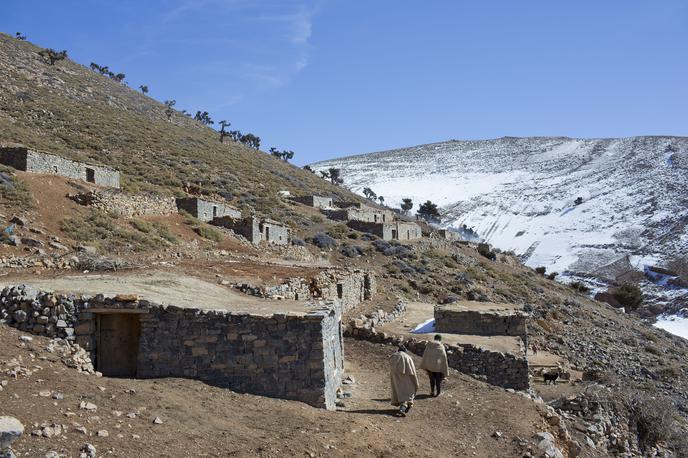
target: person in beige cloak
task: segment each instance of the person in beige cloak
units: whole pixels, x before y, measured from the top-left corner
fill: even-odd
[[[399,406],[399,414],[404,417],[412,407],[414,398],[419,386],[416,371],[415,365],[412,359],[407,353],[405,346],[401,345],[396,353],[390,356],[391,405]]]
[[[444,345],[441,341],[441,335],[436,334],[433,341],[429,342],[425,348],[422,359],[421,368],[427,371],[430,379],[431,392],[431,396],[439,396],[441,392],[441,382],[447,377],[448,371],[448,364],[446,351]]]

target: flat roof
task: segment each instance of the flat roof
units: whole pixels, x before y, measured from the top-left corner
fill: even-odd
[[[268,316],[277,313],[291,313],[301,315],[317,310],[304,301],[264,299],[244,294],[227,287],[184,274],[159,271],[129,271],[119,274],[103,274],[99,273],[49,277],[4,277],[0,279],[0,287],[25,284],[40,290],[58,293],[72,293],[80,295],[92,295],[102,294],[109,298],[121,294],[134,294],[145,300],[162,305],[172,305],[184,308],[195,308],[205,310],[222,310]]]
[[[467,311],[471,311],[483,313],[510,314],[522,312],[524,313],[522,306],[516,304],[506,303],[485,302],[473,301],[459,301],[449,304],[436,305],[437,307],[442,309],[459,312]]]
[[[432,340],[434,335],[439,334],[429,327],[424,327],[423,332],[411,332],[417,327],[433,319],[435,304],[415,302],[406,303],[406,312],[396,320],[375,328],[381,331],[409,338],[414,338],[422,340]],[[488,350],[512,354],[521,357],[525,356],[521,338],[516,336],[486,336],[440,333],[443,342],[450,345],[469,344]]]

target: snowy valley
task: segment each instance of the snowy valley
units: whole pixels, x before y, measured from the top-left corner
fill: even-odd
[[[415,212],[420,203],[430,199],[442,209],[442,227],[460,228],[464,225],[475,230],[481,239],[503,250],[514,250],[530,267],[545,266],[548,272],[558,272],[565,282],[567,278],[588,279],[591,286],[601,286],[630,270],[642,272],[649,266],[659,266],[688,257],[688,137],[638,137],[618,139],[528,138],[505,137],[493,140],[451,141],[324,161],[311,165],[317,171],[339,167],[346,186],[360,194],[365,186],[383,196],[387,205],[398,208],[402,198],[413,198]],[[676,312],[688,290],[654,287],[651,302],[660,306],[671,304],[670,311]]]

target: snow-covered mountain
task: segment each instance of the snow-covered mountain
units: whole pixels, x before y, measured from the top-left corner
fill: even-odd
[[[504,250],[512,250],[521,255],[529,266],[546,266],[549,271],[592,272],[629,254],[631,262],[639,268],[688,254],[688,137],[638,137],[617,139],[525,138],[505,138],[475,141],[451,141],[318,162],[310,166],[317,171],[333,167],[340,169],[345,185],[359,194],[365,186],[383,196],[386,204],[397,208],[402,198],[412,198],[416,208],[427,199],[439,205],[443,213],[443,226],[459,227],[465,224],[477,231],[482,239]]]

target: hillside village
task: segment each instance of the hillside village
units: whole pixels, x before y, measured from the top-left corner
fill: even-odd
[[[685,456],[688,452],[688,341],[649,326],[637,317],[539,274],[512,255],[363,198],[329,180],[232,140],[219,141],[217,132],[177,112],[167,116],[165,105],[67,59],[51,66],[39,57],[39,47],[0,33],[0,221],[3,230],[0,257],[0,450],[20,456],[400,456]],[[430,397],[424,373],[414,412],[402,419],[389,404],[388,356],[403,343],[417,361],[434,334],[440,334],[448,354],[450,376],[442,397]],[[384,439],[393,436],[402,438],[398,444]]]

